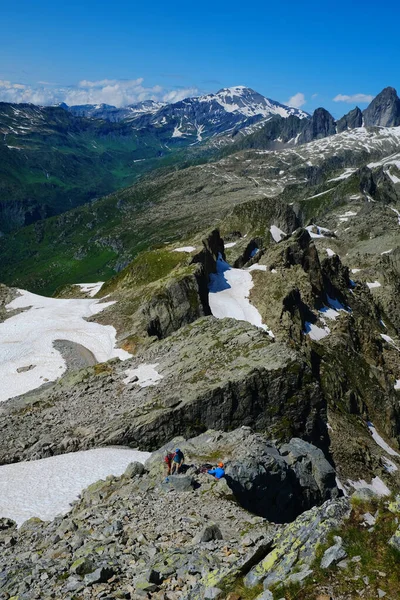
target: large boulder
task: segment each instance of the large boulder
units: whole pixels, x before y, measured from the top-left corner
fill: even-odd
[[[237,459],[229,463],[226,469],[226,478],[238,501],[247,509],[274,522],[281,523],[291,521],[304,511],[331,498],[337,498],[340,494],[335,481],[335,470],[325,457],[322,451],[311,444],[299,439],[293,439],[279,449],[258,435],[248,444]]]
[[[225,464],[225,479],[215,483],[210,477],[213,486],[212,491],[214,495],[235,501],[251,512],[277,523],[283,523],[291,521],[304,511],[331,498],[337,498],[340,493],[336,485],[334,469],[320,449],[310,443],[294,437],[290,442],[279,447],[264,435],[255,433],[248,427],[242,427],[230,432],[215,431],[211,430],[186,441],[180,437],[175,438],[149,457],[145,465],[151,476],[157,479],[162,474],[164,449],[179,447],[184,453],[186,466],[193,473],[204,463],[222,460]]]

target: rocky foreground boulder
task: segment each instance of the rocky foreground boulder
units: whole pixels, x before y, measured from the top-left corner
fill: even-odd
[[[322,505],[305,512],[289,525],[278,525],[243,508],[244,489],[237,496],[232,482],[237,474],[243,485],[246,476],[249,497],[256,498],[258,489],[265,501],[274,504],[274,511],[280,510],[273,493],[282,500],[282,516],[300,512],[303,500],[311,501],[310,490],[321,485],[321,473],[329,471],[316,448],[295,439],[279,450],[271,442],[244,428],[230,433],[211,431],[187,441],[172,439],[170,447],[178,441],[186,456],[187,472],[164,481],[161,449],[150,458],[145,466],[133,463],[120,478],[110,477],[87,488],[68,514],[56,518],[50,523],[31,518],[18,529],[12,521],[4,518],[0,523],[0,597],[24,600],[55,598],[151,598],[167,600],[210,598],[211,588],[219,590],[216,597],[221,597],[221,587],[232,585],[239,578],[245,577],[246,586],[252,587],[263,581],[291,581],[298,571],[309,572],[318,543],[323,543],[330,529],[339,526],[348,515],[349,507],[347,498],[334,499],[338,489],[329,488],[329,477],[325,479],[324,493],[319,495],[319,503],[330,496]],[[205,452],[222,455],[225,451],[227,479],[217,481],[199,469],[200,463],[208,458]],[[269,478],[266,460],[269,456],[276,458]],[[248,463],[251,451],[259,453],[251,458],[255,468],[251,469]],[[270,485],[269,498],[265,496],[266,482]],[[287,511],[288,502],[298,508]],[[288,494],[287,503],[283,502],[284,493]],[[274,481],[280,467],[280,477]],[[313,461],[315,469],[308,468]]]
[[[225,463],[226,476],[220,487],[229,488],[224,493],[233,498],[247,510],[276,523],[284,523],[294,520],[299,514],[317,504],[322,504],[325,500],[339,497],[340,493],[335,482],[335,471],[320,449],[309,443],[297,438],[279,446],[263,435],[254,433],[249,427],[243,427],[231,432],[209,431],[187,441],[178,437],[152,454],[146,463],[146,467],[153,476],[161,476],[164,451],[178,446],[184,452],[188,465],[211,464],[221,460]],[[190,467],[188,474],[193,471]]]

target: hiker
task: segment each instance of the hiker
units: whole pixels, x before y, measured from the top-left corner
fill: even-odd
[[[225,475],[224,464],[220,461],[216,467],[207,471],[207,473],[213,476],[214,476],[214,478],[218,480],[224,477]]]
[[[178,448],[177,448],[173,457],[172,462],[171,474],[179,474],[179,472],[183,464],[184,460],[184,455],[182,451]]]
[[[214,476],[214,478],[218,480],[224,477],[225,475],[224,464],[220,461],[217,466],[217,467],[207,470],[207,473],[213,476]]]
[[[168,477],[171,473],[172,462],[174,457],[174,452],[170,452],[169,450],[165,450],[164,462],[166,467],[166,476]]]

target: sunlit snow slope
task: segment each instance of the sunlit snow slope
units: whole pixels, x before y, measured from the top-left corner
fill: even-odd
[[[19,289],[20,295],[7,306],[7,310],[24,309],[20,313],[10,317],[0,324],[0,401],[25,393],[38,387],[47,381],[54,381],[64,373],[67,366],[62,356],[53,346],[54,340],[67,340],[82,345],[92,353],[97,361],[102,362],[115,357],[125,359],[130,356],[126,351],[116,348],[116,332],[113,327],[87,321],[86,319],[104,310],[111,302],[102,303],[94,299],[55,299],[41,296]]]

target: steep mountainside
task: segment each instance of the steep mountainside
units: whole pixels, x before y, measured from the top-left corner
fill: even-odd
[[[55,293],[53,298],[39,297],[12,287],[0,286],[0,374],[4,374],[0,407],[0,481],[6,490],[18,480],[24,492],[0,504],[0,596],[6,600],[94,599],[161,600],[338,600],[400,598],[400,560],[400,127],[362,127],[357,109],[345,117],[339,134],[330,115],[321,109],[308,119],[273,117],[264,127],[279,138],[279,127],[305,143],[271,150],[261,128],[251,132],[253,146],[209,162],[148,174],[129,188],[1,237],[1,279],[9,285]],[[131,463],[122,476],[110,474],[69,498],[62,515],[48,514],[40,501],[32,513],[31,500],[41,486],[65,500],[63,475],[75,480],[75,472],[58,471],[49,484],[42,484],[41,473],[67,454],[78,462],[90,449],[121,450],[126,447],[153,452],[144,463]],[[185,453],[183,472],[167,476],[165,455],[177,448]],[[222,460],[225,476],[217,481],[206,471]],[[21,473],[32,471],[41,485],[29,487]],[[21,524],[27,511],[36,516]]]
[[[41,107],[0,103],[0,131],[3,135],[1,144],[0,232],[4,233],[31,223],[63,212],[130,184],[143,174],[157,167],[176,166],[180,167],[214,160],[222,155],[229,155],[243,148],[276,149],[300,145],[347,130],[360,127],[364,121],[367,126],[397,126],[400,122],[400,101],[394,88],[385,88],[362,114],[357,108],[336,123],[330,114],[322,108],[317,109],[311,117],[301,110],[285,106],[267,98],[248,88],[238,86],[221,90],[217,93],[184,100],[168,105],[147,101],[120,109],[108,105]]]
[[[134,181],[138,175],[153,167],[161,155],[169,155],[169,149],[161,150],[163,144],[150,133],[139,135],[127,124],[87,119],[74,116],[59,107],[37,107],[33,105],[0,103],[0,231],[4,233],[11,230],[65,211],[101,196]]]
[[[0,239],[0,251],[3,258],[2,277],[4,282],[33,290],[53,292],[60,284],[107,278],[126,265],[140,250],[182,238],[213,225],[237,204],[251,199],[280,196],[284,202],[295,203],[301,224],[308,225],[311,219],[322,216],[329,205],[343,205],[359,197],[374,197],[378,192],[389,200],[395,202],[397,198],[400,130],[396,128],[373,130],[358,128],[294,148],[281,151],[252,150],[232,155],[217,162],[204,164],[145,178],[132,187],[57,217],[30,226]]]
[[[33,105],[0,103],[0,132],[2,139],[0,143],[0,232],[4,233],[42,219],[61,213],[130,184],[140,175],[152,169],[170,164],[184,164],[195,152],[179,152],[217,134],[226,133],[275,114],[307,116],[303,111],[281,105],[247,88],[239,87],[221,90],[218,94],[188,99],[169,105],[148,101],[120,109],[106,105],[68,107],[63,104],[57,107],[38,107]],[[196,153],[209,155],[210,151],[206,149]]]
[[[61,107],[77,116],[94,118],[108,120],[106,121],[116,122],[124,120],[133,120],[148,113],[155,113],[162,108],[165,104],[160,102],[156,102],[151,100],[148,100],[121,108],[106,104],[89,105],[91,104],[67,106],[65,103],[60,104]]]

